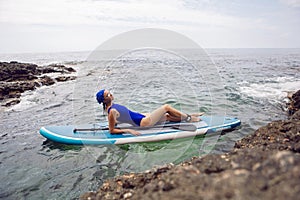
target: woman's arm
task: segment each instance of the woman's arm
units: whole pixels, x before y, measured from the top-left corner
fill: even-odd
[[[111,109],[108,115],[109,129],[109,130],[111,134],[115,134],[130,133],[134,135],[140,135],[140,133],[134,130],[130,129],[123,129],[115,128],[115,125],[117,121],[117,117],[119,113],[114,109]]]

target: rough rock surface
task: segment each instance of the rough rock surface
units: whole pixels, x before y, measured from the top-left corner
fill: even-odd
[[[292,115],[289,120],[272,122],[249,135],[241,140],[236,142],[234,149],[229,153],[220,155],[207,155],[203,157],[195,157],[188,161],[176,166],[171,164],[150,170],[143,173],[133,173],[106,180],[97,192],[89,192],[82,195],[80,199],[171,199],[203,199],[207,200],[222,199],[252,199],[299,199],[300,189],[300,123],[299,119],[300,113],[298,105],[300,101],[300,93],[299,91],[293,95],[289,108]]]
[[[73,80],[77,77],[73,76],[70,76],[71,73],[76,72],[73,68],[62,65],[53,64],[43,67],[28,63],[21,63],[13,61],[11,62],[0,62],[0,100],[1,106],[10,106],[19,103],[21,94],[22,93],[28,90],[33,90],[43,85],[47,86],[55,84],[55,82],[60,81],[64,81]],[[59,77],[53,78],[45,74],[54,74],[52,73],[59,74]]]
[[[290,100],[289,104],[288,102],[288,107],[289,115],[291,116],[295,114],[299,109],[300,111],[300,90],[295,93],[291,93],[293,94],[288,95],[288,97]]]

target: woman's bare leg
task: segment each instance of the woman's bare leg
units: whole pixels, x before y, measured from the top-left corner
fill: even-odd
[[[170,115],[168,112],[166,115],[165,113],[166,118],[165,116],[165,121],[178,122],[182,121],[182,117],[181,116],[179,117]],[[201,112],[203,113],[196,113],[190,114],[192,118],[193,119],[191,120],[198,121],[198,119],[193,117],[198,117],[203,115],[205,113]]]
[[[167,113],[166,116],[166,120],[165,121],[175,122],[179,122],[182,121],[181,117],[175,117]]]
[[[145,126],[152,126],[156,124],[158,122],[164,117],[166,113],[165,106],[163,106],[155,110],[144,118],[142,120],[140,125],[144,127]]]
[[[152,126],[156,124],[158,122],[165,118],[168,120],[173,121],[177,121],[175,122],[181,121],[187,118],[187,114],[185,114],[166,104],[166,105],[163,106],[155,110],[149,115],[142,119],[141,124],[141,126]],[[196,122],[194,121],[199,121],[199,118],[195,116],[191,116],[191,121]],[[165,114],[168,113],[168,114],[166,117]]]

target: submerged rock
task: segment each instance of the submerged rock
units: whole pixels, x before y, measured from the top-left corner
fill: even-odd
[[[64,65],[60,65],[54,64],[43,67],[34,64],[26,63],[21,63],[14,61],[10,62],[0,62],[0,100],[1,106],[6,106],[6,107],[20,103],[20,97],[23,92],[30,90],[34,90],[38,87],[43,86],[47,86],[55,84],[57,82],[73,80],[77,77],[74,76],[65,76],[65,74],[70,74],[77,71],[70,67],[65,67]],[[64,76],[53,78],[45,74],[51,73],[64,74]]]
[[[300,190],[300,123],[299,119],[300,113],[298,106],[300,101],[299,97],[294,99],[291,119],[272,122],[265,126],[260,128],[252,134],[236,142],[234,149],[230,153],[219,155],[212,154],[201,157],[195,157],[190,160],[175,166],[171,165],[160,168],[150,170],[143,173],[133,173],[116,177],[106,180],[97,192],[89,192],[82,195],[79,199],[141,199],[145,200],[149,199],[203,199],[207,200],[222,199],[289,199],[293,200],[299,198]],[[300,92],[299,90],[294,97],[299,96]]]

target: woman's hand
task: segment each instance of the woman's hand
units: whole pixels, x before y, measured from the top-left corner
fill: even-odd
[[[127,132],[133,135],[137,136],[141,135],[138,131],[131,129],[123,129],[124,132]]]

